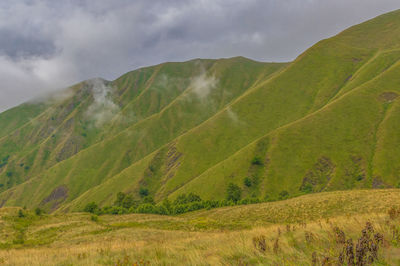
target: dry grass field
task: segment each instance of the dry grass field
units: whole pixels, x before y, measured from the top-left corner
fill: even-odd
[[[398,265],[400,261],[400,190],[370,190],[323,193],[304,196],[284,201],[222,208],[206,211],[200,211],[178,216],[166,216],[135,214],[94,216],[81,213],[44,215],[39,216],[28,210],[21,210],[24,217],[20,217],[20,208],[7,208],[1,209],[0,235],[1,239],[0,262],[5,265],[337,265],[342,261],[346,266],[350,258],[348,241],[352,238],[354,262],[361,259],[366,263],[370,261],[377,265]]]

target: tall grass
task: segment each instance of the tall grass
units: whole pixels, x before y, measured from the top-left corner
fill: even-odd
[[[400,210],[396,203],[396,197],[389,201],[385,197],[376,198],[376,203],[387,204],[385,209],[369,208],[369,212],[360,214],[350,211],[341,215],[319,210],[323,215],[318,218],[311,216],[309,220],[295,212],[286,214],[288,222],[282,221],[272,209],[277,203],[268,203],[269,210],[262,204],[231,207],[231,218],[217,221],[212,217],[218,209],[191,215],[167,216],[138,214],[101,216],[94,220],[90,215],[77,213],[71,214],[35,216],[33,212],[26,210],[23,218],[18,217],[18,209],[1,209],[0,233],[2,246],[0,250],[0,262],[7,265],[369,265],[370,262],[379,265],[396,265],[400,263]],[[281,210],[290,212],[299,203],[308,208],[305,197],[282,202],[286,207]],[[267,215],[250,217],[246,209],[250,208],[254,211],[257,207]],[[240,220],[242,215],[248,216],[250,225],[233,224],[232,219]],[[24,243],[14,242],[21,227],[23,229]],[[277,222],[262,222],[266,217],[270,219],[273,214]],[[352,203],[359,206],[362,211],[362,196],[359,200]],[[316,202],[328,194],[314,195]],[[320,208],[331,208],[327,205]]]

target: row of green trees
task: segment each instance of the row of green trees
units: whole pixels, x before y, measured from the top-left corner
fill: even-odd
[[[255,197],[242,199],[242,191],[240,187],[232,183],[228,185],[226,192],[226,199],[222,200],[204,200],[198,195],[194,193],[184,194],[179,195],[174,201],[170,201],[168,198],[157,204],[152,197],[148,195],[148,191],[141,190],[140,194],[143,198],[141,200],[137,200],[131,195],[119,192],[113,205],[111,206],[99,207],[94,201],[85,206],[84,211],[99,215],[106,214],[116,214],[139,213],[170,215],[174,215],[202,209],[210,209],[219,207],[251,204],[263,201]],[[267,199],[262,200],[267,202]]]

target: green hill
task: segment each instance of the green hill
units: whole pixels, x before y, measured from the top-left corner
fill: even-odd
[[[242,57],[214,60],[198,59],[181,63],[167,63],[130,72],[113,81],[98,79],[86,81],[43,99],[22,105],[0,114],[0,206],[25,206],[33,208],[39,206],[48,210],[80,210],[91,200],[103,205],[112,203],[117,193],[123,191],[138,199],[140,189],[146,189],[158,202],[167,197],[174,198],[182,193],[194,192],[204,199],[224,199],[228,183],[235,183],[241,187],[244,197],[255,197],[272,200],[279,199],[283,194],[290,197],[315,192],[361,188],[388,188],[398,186],[400,181],[399,154],[400,107],[398,97],[400,90],[400,11],[395,11],[350,28],[336,36],[319,42],[290,63],[260,63]],[[245,177],[250,181],[250,187],[244,184]]]

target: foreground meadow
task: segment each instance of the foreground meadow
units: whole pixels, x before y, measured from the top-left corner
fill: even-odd
[[[0,262],[5,265],[339,265],[370,265],[400,265],[400,190],[392,190],[354,191],[323,193],[304,196],[284,201],[220,208],[207,211],[200,211],[178,216],[166,216],[137,214],[96,216],[84,213],[37,215],[32,211],[15,208],[4,208],[0,210]]]

